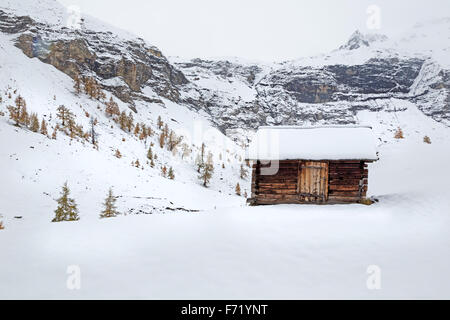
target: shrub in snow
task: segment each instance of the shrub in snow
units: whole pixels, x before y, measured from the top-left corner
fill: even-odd
[[[423,140],[425,142],[423,143],[431,144],[431,140],[430,137],[426,136],[425,136]]]
[[[109,101],[105,104],[106,106],[105,113],[109,116],[111,117],[115,115],[118,116],[120,115],[120,111],[117,103],[111,97]]]
[[[0,230],[3,230],[4,228],[3,222],[1,220],[0,222]]]
[[[70,191],[66,182],[63,186],[61,196],[57,201],[58,205],[57,209],[55,211],[55,217],[51,222],[72,221],[78,221],[79,219],[77,206],[74,199],[69,197]]]
[[[396,132],[395,133],[394,138],[397,139],[404,139],[404,137],[403,132],[401,128],[398,128]]]

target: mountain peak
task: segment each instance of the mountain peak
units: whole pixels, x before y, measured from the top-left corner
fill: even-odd
[[[350,38],[347,43],[339,48],[339,49],[344,50],[353,50],[357,49],[361,47],[368,47],[372,44],[370,43],[386,41],[388,39],[386,35],[373,33],[365,34],[361,33],[358,29],[350,36]]]

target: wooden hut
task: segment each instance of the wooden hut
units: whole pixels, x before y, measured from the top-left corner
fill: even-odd
[[[252,191],[251,198],[247,201],[252,205],[259,205],[295,203],[335,204],[340,203],[365,203],[368,186],[368,163],[378,160],[374,136],[371,127],[355,126],[325,126],[321,127],[263,127],[259,128],[249,148],[247,160],[253,162],[252,179]]]

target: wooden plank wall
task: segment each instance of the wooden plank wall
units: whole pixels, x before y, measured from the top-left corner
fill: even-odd
[[[267,204],[290,203],[298,203],[297,188],[299,160],[287,160],[279,162],[279,169],[277,175],[261,175],[261,168],[267,167],[268,165],[264,166],[259,163],[253,164],[252,181],[252,198],[256,203],[254,204]]]
[[[305,198],[298,194],[298,169],[300,160],[291,160],[287,161],[280,161],[278,174],[274,175],[261,175],[261,170],[264,166],[259,162],[254,162],[252,169],[252,194],[249,203],[254,205],[263,204],[300,203],[305,203]],[[366,197],[368,181],[368,173],[367,164],[362,161],[329,161],[328,198],[327,203],[351,203],[358,202]],[[318,199],[318,203],[323,203],[322,199]]]
[[[368,172],[367,165],[362,161],[330,161],[329,166],[329,202],[333,203],[350,202],[357,202],[366,197],[368,181]]]

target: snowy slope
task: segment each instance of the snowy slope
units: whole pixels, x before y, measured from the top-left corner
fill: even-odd
[[[157,103],[150,105],[141,103],[136,106],[138,113],[134,115],[135,122],[144,122],[155,129],[158,116],[180,135],[185,136],[184,140],[193,150],[189,157],[182,159],[180,150],[175,156],[159,147],[156,133],[146,144],[132,134],[123,132],[112,120],[106,117],[103,106],[98,110],[99,103],[90,99],[84,95],[76,96],[73,91],[73,81],[66,75],[36,59],[29,59],[13,46],[10,36],[0,35],[0,57],[2,62],[0,78],[2,98],[0,109],[4,114],[0,119],[2,154],[2,161],[13,161],[2,164],[2,168],[16,168],[16,170],[8,170],[8,176],[17,170],[16,175],[10,176],[2,186],[2,199],[7,199],[11,186],[22,182],[22,176],[27,177],[42,198],[44,193],[57,193],[60,185],[66,180],[76,188],[75,183],[82,190],[93,188],[87,181],[91,181],[106,178],[115,178],[115,183],[99,183],[100,189],[94,192],[93,197],[102,197],[105,190],[111,186],[131,190],[140,181],[158,190],[158,195],[147,187],[142,192],[149,197],[163,198],[168,200],[160,206],[168,206],[171,201],[175,203],[176,195],[170,197],[175,184],[182,189],[187,185],[194,186],[198,196],[212,192],[201,187],[193,164],[201,143],[205,142],[209,151],[213,152],[217,171],[211,182],[211,189],[227,195],[234,194],[234,187],[239,180],[240,160],[243,156],[243,149],[236,147],[234,143],[216,129],[211,127],[211,123],[200,115],[170,101],[165,101],[164,105]],[[90,126],[86,113],[98,119],[97,132],[99,136],[99,150],[95,151],[89,143],[71,142],[69,138],[60,133],[55,141],[36,133],[14,127],[8,117],[7,106],[12,104],[19,93],[26,99],[29,112],[37,112],[39,118],[45,118],[49,123],[49,133],[53,133],[53,127],[60,121],[56,119],[56,109],[60,104],[69,107],[76,116],[76,120],[86,129]],[[175,168],[176,183],[160,177],[160,168],[164,165]],[[158,155],[155,168],[151,168],[146,162],[147,150],[151,143],[155,144],[152,151]],[[193,202],[189,201],[188,209],[197,210],[217,206],[202,200]],[[26,212],[19,210],[13,213],[8,205],[16,202],[2,202],[0,212],[10,212],[8,216],[17,215],[26,216]],[[43,163],[16,162],[16,158],[34,157],[43,158]],[[144,170],[131,167],[130,163],[137,160],[142,164]],[[117,160],[114,156],[115,149],[119,149],[123,157]],[[33,179],[34,174],[39,174],[45,181]],[[121,175],[112,175],[107,172],[119,173],[123,170],[128,173]],[[127,110],[127,105],[119,102],[120,109]],[[129,184],[121,181],[121,177],[129,177]],[[188,204],[178,203],[173,206],[186,207]],[[243,203],[244,199],[236,197],[235,201]],[[78,156],[86,157],[84,161],[80,162]],[[186,193],[174,193],[184,197]],[[187,196],[186,200],[193,200],[192,196]],[[78,177],[71,183],[69,178]],[[226,165],[224,170],[221,166],[223,161]],[[89,161],[91,156],[97,161]],[[224,160],[218,159],[221,153]],[[166,187],[157,187],[160,183]],[[247,181],[240,181],[244,186]],[[27,70],[34,70],[30,74]]]

